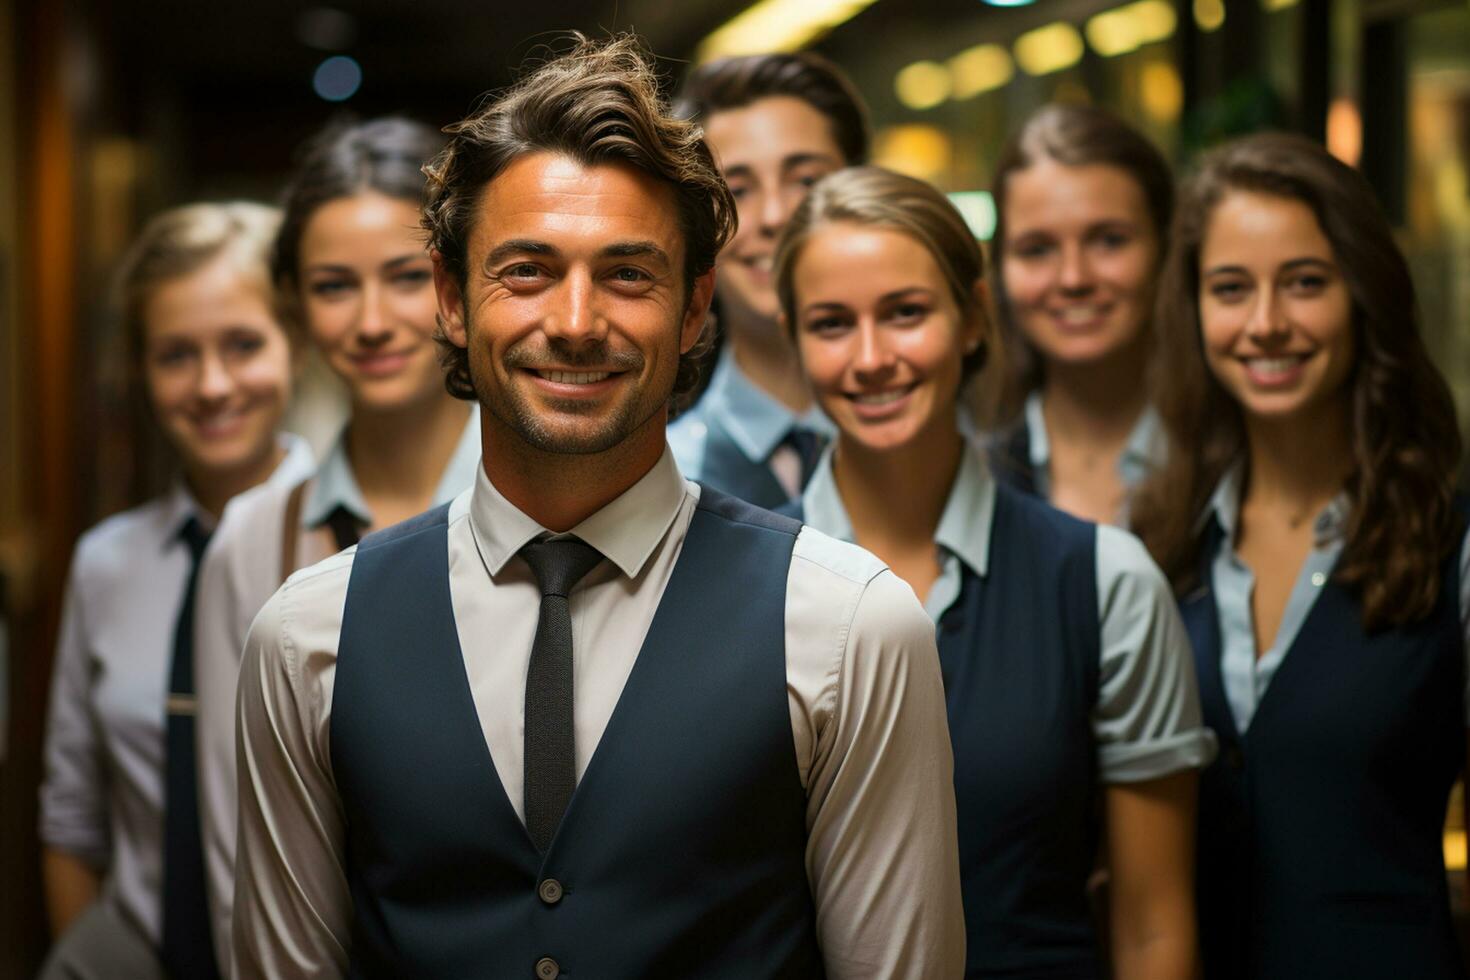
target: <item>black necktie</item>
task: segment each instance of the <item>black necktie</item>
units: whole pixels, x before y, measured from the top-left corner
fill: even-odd
[[[825,444],[825,439],[819,434],[809,429],[794,426],[782,440],[782,444],[791,447],[796,453],[800,462],[800,486],[804,488],[814,472]]]
[[[547,851],[575,788],[575,753],[573,719],[573,638],[568,598],[570,591],[603,557],[597,550],[579,540],[568,538],[530,542],[520,552],[535,574],[543,595],[527,676],[524,717],[524,806],[527,831],[541,852]]]
[[[335,543],[339,551],[344,550],[358,543],[361,536],[361,528],[357,518],[344,506],[338,505],[327,517],[325,522],[329,527],[333,535]]]
[[[191,566],[175,631],[167,708],[164,837],[163,922],[161,956],[170,977],[180,980],[213,980],[219,976],[210,933],[198,809],[195,762],[193,652],[194,595],[200,560],[210,536],[193,516],[184,525],[179,535],[190,548]]]

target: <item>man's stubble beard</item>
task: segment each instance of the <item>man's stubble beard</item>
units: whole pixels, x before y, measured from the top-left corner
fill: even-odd
[[[616,448],[644,426],[667,403],[673,389],[650,401],[642,388],[627,393],[591,432],[579,427],[566,432],[535,407],[517,384],[498,385],[486,380],[485,373],[494,369],[479,370],[472,350],[469,360],[471,380],[482,408],[533,449],[545,453],[571,455],[600,454]],[[632,377],[636,386],[646,361],[640,351],[613,351],[604,344],[574,350],[553,340],[545,351],[527,348],[522,341],[505,353],[501,366],[512,378],[520,369],[542,366],[552,359],[561,368],[613,366]],[[548,406],[560,416],[590,416],[601,407],[576,400],[563,400],[547,399]]]

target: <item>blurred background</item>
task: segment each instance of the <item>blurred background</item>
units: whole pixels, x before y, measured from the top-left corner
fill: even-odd
[[[1053,99],[1101,102],[1144,129],[1178,165],[1225,136],[1266,128],[1299,130],[1365,172],[1392,219],[1416,276],[1429,341],[1470,423],[1470,5],[1460,0],[832,0],[543,0],[525,4],[368,0],[315,6],[281,0],[0,2],[0,977],[31,976],[45,947],[35,826],[41,730],[61,586],[71,546],[81,529],[159,489],[160,455],[145,417],[107,385],[115,363],[106,298],[109,271],[145,218],[162,208],[198,199],[275,198],[298,142],[332,116],[403,112],[440,126],[456,120],[560,31],[637,30],[661,58],[671,87],[690,63],[722,54],[815,47],[849,71],[872,108],[877,162],[931,181],[953,194],[980,237],[987,238],[994,216],[986,186],[1004,136],[1036,106]],[[334,431],[337,396],[320,372],[311,372],[298,426],[320,448]],[[1446,838],[1447,865],[1465,867],[1463,822],[1453,817]]]

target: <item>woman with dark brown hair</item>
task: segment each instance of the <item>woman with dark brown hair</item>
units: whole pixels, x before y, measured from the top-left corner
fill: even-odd
[[[325,128],[308,143],[285,192],[281,228],[275,239],[271,270],[279,304],[348,390],[350,418],[309,478],[245,494],[229,508],[199,574],[196,656],[199,695],[200,797],[215,939],[221,961],[229,960],[229,918],[232,901],[236,806],[234,706],[239,663],[248,628],[265,602],[290,573],[356,544],[360,537],[450,499],[473,482],[480,455],[478,410],[448,391],[435,340],[437,310],[430,260],[419,223],[425,180],[422,168],[444,143],[433,128],[409,119],[387,118]]]
[[[1001,152],[993,182],[998,223],[993,238],[995,303],[1008,356],[1002,384],[986,394],[990,403],[981,413],[986,427],[997,430],[992,455],[999,478],[1083,519],[1115,524],[1126,518],[1129,491],[1159,463],[1161,444],[1145,381],[1149,319],[1173,201],[1173,181],[1167,162],[1147,139],[1109,112],[1095,107],[1053,104],[1032,115]]]
[[[1181,198],[1156,316],[1160,361],[1155,395],[1171,445],[1166,465],[1135,502],[1135,524],[1179,593],[1193,642],[1206,718],[1221,740],[1221,756],[1201,780],[1198,883],[1202,949],[1208,978],[1463,976],[1451,923],[1440,838],[1447,798],[1466,755],[1467,543],[1453,484],[1461,444],[1449,390],[1422,345],[1408,268],[1364,178],[1306,139],[1262,134],[1229,144],[1209,156]]]

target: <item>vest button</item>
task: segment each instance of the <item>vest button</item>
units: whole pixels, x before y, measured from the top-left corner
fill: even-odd
[[[1236,746],[1231,746],[1226,750],[1224,760],[1228,768],[1235,770],[1242,770],[1244,762],[1242,751]]]
[[[538,889],[539,898],[547,905],[555,905],[560,901],[564,893],[563,887],[556,879],[548,878],[541,882]]]
[[[549,957],[542,957],[535,965],[535,976],[540,980],[556,980],[560,975],[560,970],[559,966],[555,960]]]

